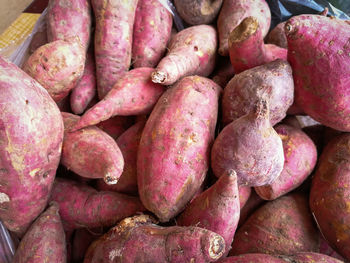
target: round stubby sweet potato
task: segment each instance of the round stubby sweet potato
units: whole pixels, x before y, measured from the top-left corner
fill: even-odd
[[[22,235],[29,225],[45,208],[60,159],[64,128],[60,112],[57,106],[45,89],[16,66],[0,57],[0,212],[0,219],[8,229]]]

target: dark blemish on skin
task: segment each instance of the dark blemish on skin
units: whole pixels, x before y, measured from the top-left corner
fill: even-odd
[[[46,171],[43,175],[43,177],[44,179],[48,177],[49,173],[49,171]]]
[[[28,104],[29,104],[29,102],[26,98],[25,103]]]
[[[198,47],[196,46],[194,46],[194,51],[198,51]]]

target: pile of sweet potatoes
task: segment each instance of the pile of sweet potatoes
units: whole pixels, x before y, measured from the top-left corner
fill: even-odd
[[[350,262],[350,88],[350,23],[324,15],[301,15],[293,17],[271,31],[271,13],[266,0],[219,0],[173,1],[179,14],[187,24],[179,33],[173,26],[173,13],[159,0],[49,0],[45,41],[32,40],[32,53],[21,68],[0,57],[0,220],[20,241],[12,262],[74,262],[94,263],[105,262],[197,262],[324,262]],[[311,117],[320,123],[310,128],[304,120]],[[309,116],[295,116],[294,111]]]

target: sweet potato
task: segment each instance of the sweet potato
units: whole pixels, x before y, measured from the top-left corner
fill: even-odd
[[[349,202],[348,197],[350,193],[348,186],[350,183],[349,171],[350,167],[350,134],[345,134],[337,137],[330,142],[323,151],[319,161],[318,167],[312,181],[312,185],[310,193],[310,207],[314,215],[320,229],[325,238],[338,253],[348,260],[350,260],[350,215],[348,211]]]
[[[278,125],[274,128],[282,140],[285,160],[283,169],[280,175],[270,184],[258,187],[255,187],[255,190],[260,197],[266,200],[273,200],[297,188],[311,173],[316,165],[317,155],[317,150],[315,145],[311,139],[301,130],[287,125]]]
[[[47,36],[47,31],[46,26],[43,26],[45,27],[38,31],[34,34],[29,46],[29,54],[30,54],[34,53],[36,49],[37,49],[43,45],[44,45],[48,43]]]
[[[217,263],[286,263],[289,262],[274,256],[266,254],[257,253],[253,253],[251,254],[247,254],[236,256],[234,256],[219,260]]]
[[[250,112],[251,112],[258,100],[265,96],[269,99],[270,117],[271,125],[275,125],[279,122],[286,116],[286,112],[293,102],[294,92],[294,85],[293,81],[292,70],[288,62],[280,60],[276,60],[267,64],[251,69],[236,75],[229,82],[224,90],[222,101],[222,113],[223,123],[227,124]]]
[[[178,33],[172,38],[168,48],[168,52],[164,58],[159,63],[152,75],[152,81],[156,83],[160,83],[164,85],[171,85],[183,77],[193,75],[208,76],[213,70],[215,66],[215,62],[217,46],[217,34],[214,27],[207,25],[191,26],[183,30]]]
[[[157,0],[138,0],[133,31],[132,55],[133,65],[134,68],[143,67],[148,67],[155,68],[164,54],[171,35],[172,23],[172,16],[166,8]]]
[[[236,28],[241,22],[245,18],[249,16],[253,16],[257,18],[259,22],[260,26],[262,30],[262,36],[265,37],[270,27],[271,19],[271,13],[268,5],[265,0],[224,0],[223,4],[218,17],[217,24],[218,31],[219,37],[219,54],[223,56],[228,56],[228,40],[230,32]]]
[[[65,131],[62,149],[61,163],[69,169],[82,177],[91,178],[103,178],[107,184],[116,184],[118,181],[123,171],[124,165],[123,155],[114,139],[97,127],[88,127],[78,131],[70,132],[70,129],[79,121],[80,117],[72,114],[63,112],[62,115],[64,121]]]
[[[136,119],[132,116],[116,116],[101,122],[96,125],[97,127],[101,129],[109,135],[116,140],[119,136],[123,133],[134,124],[134,119]]]
[[[286,22],[281,22],[283,23],[280,23],[273,29],[269,32],[265,39],[266,43],[269,44],[273,44],[282,48],[288,49],[288,45],[287,40],[284,29],[285,23]]]
[[[137,153],[139,144],[141,137],[142,132],[146,121],[139,121],[134,125],[124,132],[116,141],[123,155],[124,161],[124,167],[123,172],[117,184],[113,185],[108,185],[102,180],[98,180],[97,185],[98,190],[106,190],[119,192],[129,194],[136,195],[138,194],[137,181],[137,172],[136,168],[137,162]]]
[[[72,247],[72,262],[76,263],[80,263],[83,262],[84,258],[85,255],[87,250],[91,244],[93,242],[99,238],[103,235],[103,233],[101,229],[91,229],[93,230],[85,229],[79,229],[75,230],[74,235]]]
[[[164,93],[157,103],[146,123],[140,142],[137,160],[137,176],[139,193],[142,201],[146,208],[155,213],[162,222],[166,222],[178,214],[192,198],[200,187],[206,175],[209,163],[210,146],[213,142],[218,110],[218,100],[221,89],[217,84],[207,78],[196,76],[190,76],[182,79]]]
[[[322,124],[341,131],[350,131],[350,81],[349,77],[350,73],[350,55],[350,44],[348,34],[350,27],[349,23],[339,19],[316,15],[300,15],[292,18],[286,23],[285,28],[288,44],[288,60],[292,66],[295,85],[295,98],[298,105],[311,117]]]
[[[249,253],[263,253],[289,255],[304,251],[317,251],[318,247],[318,234],[317,230],[314,226],[312,216],[309,210],[307,197],[299,194],[290,194],[282,197],[273,201],[268,202],[252,214],[248,219],[236,232],[230,255],[237,255]]]
[[[80,184],[74,181],[61,178],[56,178],[53,189],[52,188],[51,200],[55,201],[59,204],[60,210],[60,215],[63,221],[64,228],[68,230],[81,228],[110,227],[114,225],[119,221],[138,212],[143,212],[145,209],[138,198],[114,192],[104,191],[99,192],[89,186]]]
[[[47,22],[47,36],[49,43],[58,40],[67,40],[73,37],[79,37],[81,45],[84,47],[85,51],[87,50],[90,42],[91,28],[92,21],[91,12],[91,7],[90,0],[76,0],[72,1],[60,0],[49,0],[47,10],[46,20]]]
[[[52,203],[46,211],[45,211],[35,220],[26,233],[20,243],[13,258],[12,263],[44,263],[48,262],[57,263],[65,263],[67,259],[65,235],[60,217],[58,211],[58,207],[57,203]]]
[[[84,263],[111,262],[116,262],[120,263],[129,262],[133,262],[144,263],[149,262],[176,263],[191,262],[202,263],[215,261],[222,256],[225,249],[225,244],[223,238],[214,232],[197,227],[181,227],[177,226],[167,227],[162,227],[152,224],[155,221],[146,215],[140,215],[134,217],[125,219],[90,246],[85,257]]]
[[[286,260],[286,262],[301,263],[316,263],[314,262],[321,263],[342,263],[343,261],[337,259],[329,256],[317,253],[309,252],[301,252],[294,255],[292,255],[285,257],[280,257]]]
[[[60,112],[57,106],[45,89],[21,70],[15,65],[0,57],[0,212],[0,219],[4,224],[6,228],[21,236],[31,223],[45,208],[60,159],[64,128]]]
[[[258,196],[254,190],[253,188],[249,197],[249,198],[243,207],[241,207],[240,214],[240,218],[238,224],[238,228],[245,223],[245,222],[249,216],[263,204],[265,203],[265,200],[264,200]]]
[[[215,184],[199,195],[193,200],[191,202],[177,220],[177,225],[182,226],[195,226],[204,228],[212,231],[222,236],[225,241],[225,251],[223,256],[227,255],[230,249],[240,216],[240,204],[236,173],[232,169],[220,177],[219,179]]]
[[[80,42],[78,36],[65,41],[63,40],[58,40],[39,47],[28,59],[23,66],[23,70],[29,75],[39,82],[49,93],[52,98],[57,102],[61,100],[68,95],[69,91],[73,89],[83,74],[85,61],[85,51]]]
[[[223,129],[215,140],[211,153],[211,166],[215,175],[219,177],[227,170],[232,169],[237,172],[238,180],[239,185],[250,186],[260,186],[270,183],[279,176],[283,168],[284,160],[282,141],[270,123],[269,115],[268,103],[264,98],[255,105],[255,109],[251,112],[232,122]]]
[[[91,0],[92,5],[96,20],[95,37],[94,41],[97,79],[98,96],[101,99],[110,91],[118,79],[130,68],[131,60],[133,30],[134,20],[138,0],[117,1],[119,0]]]
[[[83,74],[81,78],[77,84],[73,89],[70,96],[70,103],[73,114],[82,114],[86,109],[89,104],[93,99],[96,95],[97,91],[96,86],[96,80],[95,65],[94,56],[92,50],[89,50],[86,56],[86,60]]]
[[[187,23],[191,25],[210,24],[214,21],[218,14],[220,10],[223,0],[195,0],[197,1],[189,0],[174,0],[175,7],[181,18]]]
[[[77,130],[88,126],[97,124],[114,116],[119,115],[124,116],[149,114],[164,90],[162,85],[152,82],[151,79],[152,68],[136,68],[124,74],[116,83],[111,91],[99,102],[86,112],[75,126],[73,130]]]
[[[287,49],[279,47],[275,45],[271,44],[264,44],[262,33],[262,29],[260,27],[258,19],[254,17],[250,16],[244,19],[230,34],[228,40],[228,45],[230,60],[236,74],[248,69],[256,67],[278,59],[287,60]]]

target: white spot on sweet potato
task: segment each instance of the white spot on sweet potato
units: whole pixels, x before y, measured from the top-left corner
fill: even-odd
[[[33,170],[29,172],[29,175],[32,177],[34,177],[40,169],[41,168],[35,168],[37,169],[33,169]]]
[[[11,201],[10,200],[9,196],[8,195],[4,193],[0,193],[0,204],[7,202]]]
[[[121,249],[113,249],[115,250],[111,250],[109,254],[109,257],[110,261],[115,261],[113,260],[117,257],[121,257],[122,256]]]

